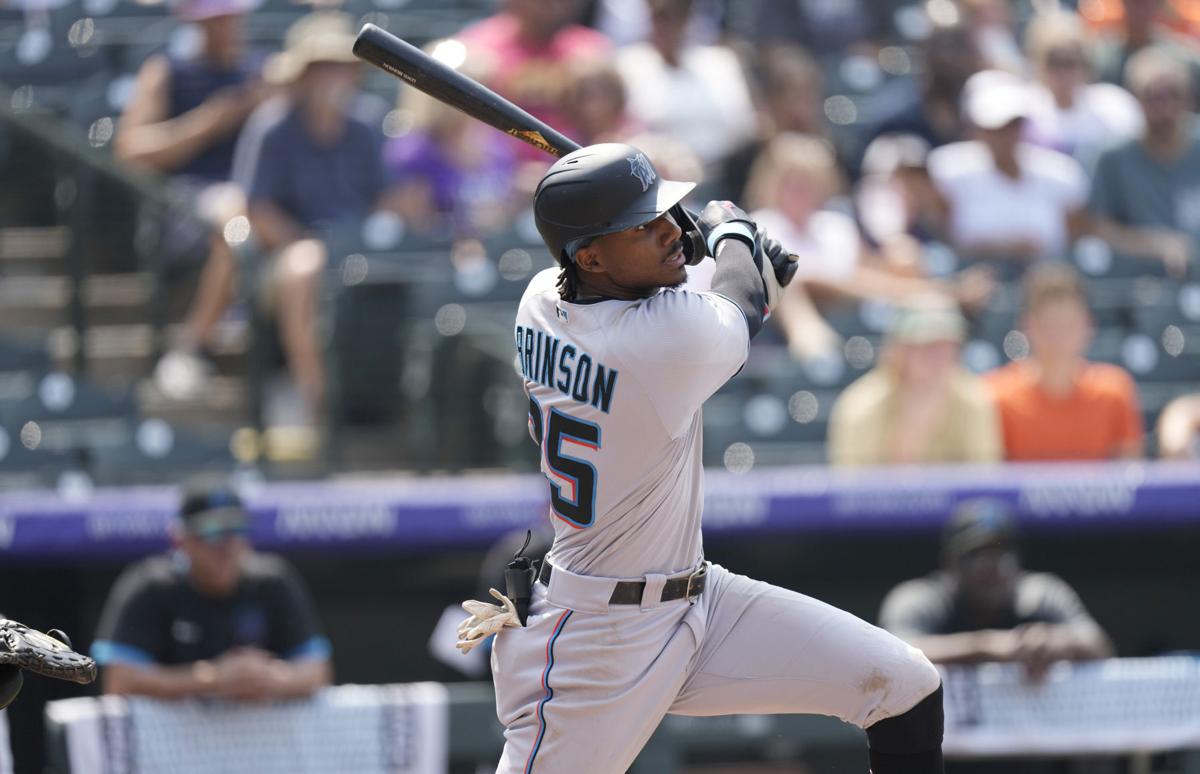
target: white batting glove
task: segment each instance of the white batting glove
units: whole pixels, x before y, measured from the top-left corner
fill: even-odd
[[[475,600],[467,600],[462,603],[462,608],[471,615],[457,626],[458,639],[456,647],[465,655],[489,637],[508,627],[519,628],[521,624],[516,610],[512,601],[493,587],[488,593],[502,604],[495,605]]]

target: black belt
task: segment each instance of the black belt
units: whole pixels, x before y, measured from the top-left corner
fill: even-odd
[[[688,576],[669,579],[665,582],[659,601],[664,602],[697,596],[703,592],[706,585],[708,562],[704,562],[695,572]],[[645,588],[645,581],[617,581],[608,604],[641,604]],[[543,560],[537,580],[548,586],[553,569],[550,563]]]

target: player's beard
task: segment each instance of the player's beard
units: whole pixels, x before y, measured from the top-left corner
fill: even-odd
[[[685,263],[682,269],[681,277],[677,280],[671,283],[665,284],[661,287],[665,289],[676,289],[684,285],[688,281],[688,276]],[[669,255],[673,255],[678,251],[682,250],[683,244],[681,240],[677,240],[671,247]]]

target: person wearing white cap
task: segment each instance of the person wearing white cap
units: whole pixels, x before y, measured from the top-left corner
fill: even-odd
[[[118,124],[113,151],[119,160],[168,177],[173,198],[187,203],[189,211],[169,213],[164,226],[165,261],[205,261],[200,283],[180,335],[156,369],[156,380],[163,393],[176,400],[198,396],[211,366],[202,356],[232,295],[235,258],[220,234],[226,222],[244,212],[244,196],[230,181],[236,137],[249,114],[269,94],[260,77],[264,56],[245,44],[244,31],[248,0],[182,0],[174,5],[175,17],[199,31],[199,45],[192,55],[162,54],[149,57],[138,72],[134,88]]]
[[[1030,62],[1036,73],[1037,83],[1033,84],[1027,139],[1036,144],[1070,154],[1091,170],[1101,152],[1113,144],[1140,136],[1144,122],[1141,108],[1130,93],[1118,85],[1094,82],[1088,59],[1089,46],[1092,42],[1078,15],[1063,11],[1036,14],[1025,30],[1025,45]]]
[[[927,295],[912,299],[900,313],[888,336],[879,364],[840,394],[832,409],[829,430],[829,462],[841,466],[896,464],[995,463],[1002,459],[1000,421],[982,383],[959,364],[960,345],[966,333],[966,323],[953,302],[943,296]]]
[[[1033,262],[1063,258],[1072,240],[1085,226],[1083,211],[1089,185],[1083,168],[1071,157],[1021,141],[1030,98],[1029,88],[1019,77],[1003,71],[989,70],[974,74],[967,82],[962,95],[962,111],[976,138],[935,149],[927,159],[931,177],[949,207],[949,234],[956,248],[969,259],[1016,261],[1020,266]]]

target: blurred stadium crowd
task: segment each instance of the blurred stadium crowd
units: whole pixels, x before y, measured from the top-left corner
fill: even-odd
[[[527,401],[514,370],[511,321],[528,278],[552,264],[527,211],[533,189],[551,159],[358,63],[349,50],[360,23],[373,22],[423,47],[581,142],[626,141],[643,148],[666,177],[701,181],[694,200],[734,199],[799,256],[799,274],[742,372],[705,405],[705,463],[736,473],[783,464],[858,465],[1200,457],[1200,41],[1200,3],[1189,0],[563,0],[0,0],[0,490],[53,487],[68,500],[103,485],[178,483],[201,474],[307,478],[345,471],[533,470],[537,460],[525,439]],[[134,565],[109,595],[91,649],[107,666],[105,688],[116,692],[256,698],[307,694],[330,681],[328,634],[358,630],[371,604],[389,612],[385,640],[405,643],[412,666],[400,677],[428,676],[425,630],[389,614],[401,592],[412,616],[442,610],[478,563],[432,552],[398,567],[349,562],[321,569],[325,626],[291,566],[248,553],[246,513],[209,491],[185,507],[173,536],[197,587],[228,591],[245,573],[268,613],[239,630],[168,653],[152,634],[169,625],[147,613],[180,554]],[[1121,641],[1111,610],[1146,602],[1083,550],[1048,552],[1094,583],[1088,600],[1110,608],[1102,629],[1065,580],[1023,570],[1011,514],[974,502],[947,524],[937,574],[895,585],[921,562],[877,537],[873,558],[856,565],[835,551],[759,543],[745,556],[802,570],[817,595],[853,572],[856,613],[874,615],[875,586],[892,588],[878,619],[945,662],[1016,661],[1041,674],[1054,660],[1108,656]],[[367,673],[347,633],[338,672],[363,681],[396,678]],[[204,665],[201,670],[147,675],[119,668],[120,661]],[[1166,587],[1157,558],[1128,551],[1132,564]],[[1017,587],[1034,611],[1006,608]],[[98,608],[108,584],[98,584],[85,604]],[[1182,540],[1175,565],[1196,567]],[[709,266],[699,265],[690,281],[703,288]],[[236,641],[255,648],[227,656]]]
[[[734,470],[786,462],[853,464],[1195,456],[1200,368],[1200,131],[1191,114],[1200,90],[1200,11],[1188,0],[971,0],[800,2],[693,0],[505,0],[499,3],[366,0],[300,5],[284,0],[180,0],[174,7],[134,0],[10,0],[0,11],[0,80],[5,88],[0,153],[1,472],[9,482],[88,487],[263,463],[283,475],[366,468],[451,469],[532,465],[522,445],[524,402],[511,372],[510,319],[526,280],[551,262],[533,229],[527,203],[550,158],[356,63],[349,48],[359,24],[370,21],[411,39],[582,143],[621,140],[642,146],[667,177],[702,181],[695,200],[736,199],[800,257],[800,273],[768,339],[705,413],[707,462]]]

